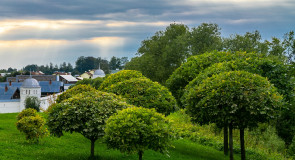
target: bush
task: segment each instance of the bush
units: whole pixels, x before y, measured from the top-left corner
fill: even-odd
[[[293,157],[294,160],[295,158],[295,135],[294,137],[290,146],[289,145],[288,154],[289,156]]]
[[[96,91],[96,89],[89,85],[86,85],[82,84],[80,85],[75,85],[73,88],[69,89],[61,94],[57,97],[56,102],[59,103],[66,99],[70,98],[71,97],[80,93],[91,91]]]
[[[160,113],[167,115],[171,112],[175,111],[176,107],[176,101],[169,90],[165,87],[161,85],[157,82],[152,81],[147,78],[141,77],[143,78],[134,78],[127,80],[122,80],[122,82],[115,83],[108,87],[104,89],[105,91],[117,94],[117,95],[121,95],[122,97],[126,98],[127,102],[133,105],[137,106],[141,106],[147,108],[154,108]]]
[[[40,99],[39,101],[38,97],[32,96],[28,96],[27,98],[26,96],[25,103],[25,107],[26,109],[31,108],[35,109],[38,113],[40,110]]]
[[[141,160],[143,154],[145,150],[150,149],[163,153],[167,153],[167,149],[170,145],[171,136],[170,135],[171,133],[168,120],[161,114],[157,113],[155,109],[148,109],[140,107],[133,107],[131,108],[123,109],[123,110],[112,116],[108,119],[105,131],[105,141],[109,148],[117,149],[124,153],[128,153],[130,154],[134,153],[138,153]]]
[[[141,72],[133,70],[124,70],[120,71],[114,74],[112,74],[106,78],[105,79],[101,85],[100,86],[99,90],[103,90],[107,87],[111,87],[110,86],[119,82],[120,82],[131,79],[132,78],[139,78],[144,77],[141,73]]]
[[[18,120],[16,124],[17,129],[21,132],[25,134],[26,138],[29,142],[38,142],[40,138],[41,138],[47,135],[48,132],[46,128],[44,127],[45,123],[44,119],[41,116],[37,115],[35,110],[33,109],[27,109],[25,110],[19,114],[17,118]]]
[[[36,116],[37,115],[36,111],[37,112],[35,109],[29,108],[27,109],[26,109],[21,112],[17,115],[17,120],[20,120],[25,117],[32,116]]]
[[[70,87],[71,88],[75,87],[74,86],[80,85],[84,84],[82,85],[89,85],[96,89],[98,89],[103,81],[104,81],[104,78],[100,77],[98,77],[94,79],[84,79],[80,81],[78,81],[75,85]]]

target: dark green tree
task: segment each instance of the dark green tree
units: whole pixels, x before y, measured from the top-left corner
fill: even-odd
[[[188,27],[182,24],[176,24],[174,23],[167,27],[165,31],[160,31],[156,32],[154,36],[146,40],[142,41],[141,46],[138,50],[137,54],[139,57],[132,58],[130,62],[126,64],[125,68],[128,69],[141,71],[145,76],[151,79],[160,83],[164,83],[169,76],[175,69],[179,67],[181,63],[185,61],[186,58],[190,55],[188,46],[189,42],[189,31]]]
[[[202,23],[202,24],[195,28],[192,28],[190,40],[191,51],[192,55],[196,55],[201,54],[215,50],[221,50],[222,48],[222,39],[220,35],[220,29],[217,24],[213,23]]]

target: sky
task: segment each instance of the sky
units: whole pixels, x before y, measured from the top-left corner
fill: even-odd
[[[109,60],[112,56],[121,57],[134,57],[143,40],[147,39],[152,36],[158,31],[163,30],[171,23],[179,23],[187,25],[189,28],[196,27],[202,23],[217,23],[221,29],[222,36],[226,37],[232,34],[243,34],[246,32],[260,31],[263,39],[269,39],[274,36],[275,37],[282,38],[285,33],[295,29],[295,0],[0,0],[0,69],[6,69],[10,67],[20,69],[29,64],[45,65],[51,62],[58,65],[64,62],[75,64],[78,57],[83,56],[87,56],[100,57]]]

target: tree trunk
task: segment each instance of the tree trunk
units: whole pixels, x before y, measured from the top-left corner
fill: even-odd
[[[91,159],[94,159],[94,149],[96,139],[95,141],[95,139],[91,139]]]
[[[230,160],[231,160],[235,159],[233,157],[233,138],[232,129],[233,131],[232,121],[229,125],[229,139],[230,153]]]
[[[142,160],[143,152],[144,151],[140,151],[138,152],[139,158],[139,160]]]
[[[224,155],[228,155],[228,125],[227,121],[225,121],[224,126]]]
[[[244,129],[240,129],[240,138],[241,152],[241,160],[245,160],[245,149],[244,134]]]

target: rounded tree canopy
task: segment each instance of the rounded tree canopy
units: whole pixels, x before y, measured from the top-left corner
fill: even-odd
[[[283,95],[286,101],[289,101],[292,97],[293,89],[295,84],[291,82],[292,78],[288,74],[288,66],[286,65],[274,58],[268,58],[270,57],[266,58],[259,58],[261,59],[255,58],[248,58],[244,60],[237,60],[224,62],[220,63],[216,63],[199,73],[196,78],[189,82],[189,83],[185,88],[184,92],[181,98],[181,101],[183,101],[187,95],[190,88],[200,84],[205,79],[212,76],[212,75],[222,73],[220,72],[225,72],[239,70],[244,70],[248,72],[258,74],[268,78],[271,83],[275,85],[274,86],[278,88],[278,92],[282,95]]]
[[[132,153],[143,152],[144,150],[151,149],[156,151],[165,152],[170,145],[170,130],[168,121],[163,115],[156,112],[155,109],[148,109],[140,107],[134,107],[130,108],[124,109],[115,114],[108,119],[105,131],[106,133],[104,137],[108,147],[120,150],[121,152]]]
[[[104,89],[105,91],[117,94],[117,95],[121,95],[122,97],[126,98],[127,102],[136,106],[141,106],[147,108],[154,108],[160,113],[167,115],[171,112],[175,110],[176,106],[176,101],[169,90],[165,87],[156,82],[151,81],[150,79],[144,78],[132,78],[134,79],[125,80],[121,82],[116,83]]]
[[[184,102],[188,112],[191,116],[193,121],[203,124],[211,122],[219,124],[225,120],[232,122],[235,126],[240,128],[253,127],[259,122],[264,122],[272,118],[274,118],[282,106],[282,98],[275,87],[265,78],[259,75],[250,73],[245,71],[232,71],[228,72],[223,72],[203,80],[202,83],[191,88]]]
[[[93,91],[93,92],[97,90],[89,85],[80,84],[75,86],[74,87],[67,90],[61,94],[57,97],[56,102],[59,103],[66,99],[67,99],[80,93],[85,92]]]
[[[166,82],[166,86],[170,89],[175,98],[179,100],[182,96],[184,87],[192,80],[202,71],[213,64],[216,63],[227,61],[242,59],[252,58],[252,59],[256,58],[257,59],[264,58],[265,56],[261,54],[252,53],[240,52],[233,53],[227,52],[221,52],[213,51],[215,52],[206,53],[188,58],[187,62],[182,64],[179,68],[176,69]]]
[[[131,105],[127,104],[123,99],[114,94],[98,91],[91,91],[89,92],[85,92],[82,94],[78,94],[61,102],[56,104],[49,113],[47,123],[51,134],[57,136],[61,136],[63,135],[62,131],[71,132],[76,132],[81,133],[85,137],[91,140],[92,139],[96,140],[104,135],[104,130],[106,121],[111,115],[124,108],[131,107]]]
[[[100,86],[99,90],[103,90],[107,87],[111,86],[113,84],[126,80],[133,78],[139,78],[144,76],[141,73],[141,72],[133,70],[123,70],[121,71],[120,71],[114,74],[109,75],[103,82]]]

